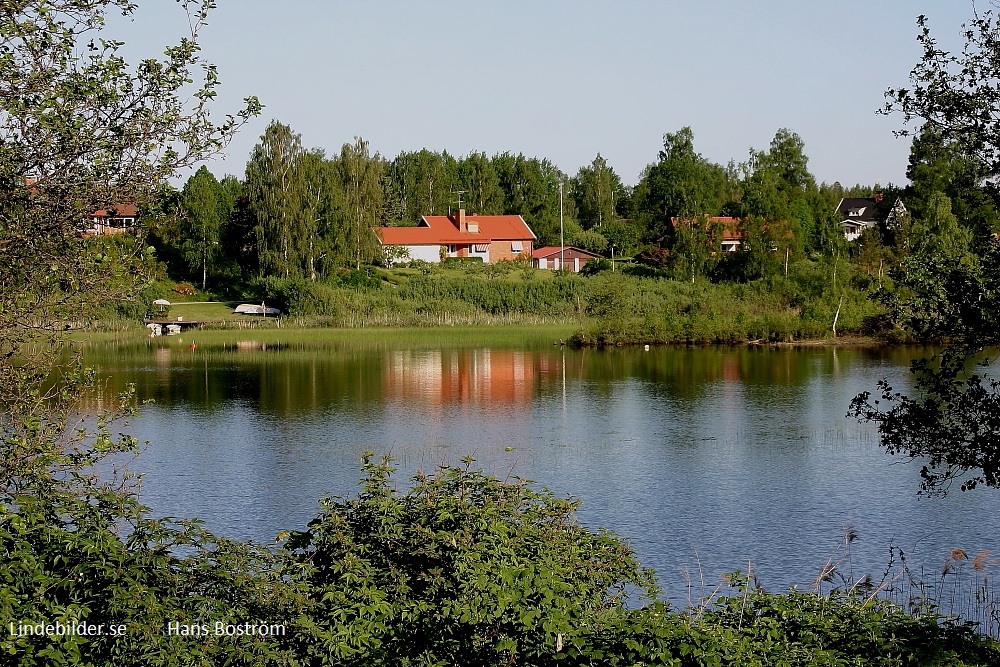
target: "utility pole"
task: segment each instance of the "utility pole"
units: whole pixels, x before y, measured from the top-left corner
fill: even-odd
[[[205,222],[203,217],[202,234],[202,244],[203,266],[203,270],[202,291],[205,291],[207,278],[207,254],[206,237]]]
[[[563,210],[563,184],[560,180],[559,191],[560,215],[560,270],[565,267],[564,250],[565,250],[564,237]]]

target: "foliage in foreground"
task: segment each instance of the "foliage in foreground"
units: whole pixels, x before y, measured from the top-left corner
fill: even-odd
[[[886,380],[880,381],[877,399],[868,391],[857,396],[851,404],[851,414],[860,420],[877,423],[883,446],[892,454],[902,454],[921,461],[921,492],[944,495],[956,480],[964,491],[980,486],[1000,488],[1000,381],[988,370],[1000,339],[997,319],[1000,296],[1000,242],[990,240],[979,261],[966,253],[927,252],[908,259],[898,277],[901,288],[896,294],[882,294],[893,317],[904,324],[921,341],[946,343],[936,356],[913,361],[911,368],[916,390],[911,397],[898,392]]]
[[[192,523],[154,520],[130,499],[108,489],[81,494],[83,479],[56,481],[5,495],[0,503],[0,550],[11,556],[0,565],[0,623],[88,621],[128,625],[124,637],[72,638],[0,635],[0,662],[22,665],[498,665],[993,665],[1000,659],[1000,645],[964,624],[930,614],[915,618],[887,602],[855,593],[770,593],[752,585],[752,578],[731,574],[732,593],[696,610],[677,611],[651,598],[657,591],[650,571],[640,567],[631,548],[612,533],[589,531],[573,518],[578,503],[535,490],[523,480],[500,481],[466,465],[417,475],[408,491],[396,490],[388,457],[378,462],[367,459],[358,497],[324,499],[320,514],[302,531],[282,534],[283,544],[272,548],[220,540]],[[214,627],[214,622],[282,624],[285,635],[230,637],[169,635],[170,621]]]

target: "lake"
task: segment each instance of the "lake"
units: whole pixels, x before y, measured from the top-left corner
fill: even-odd
[[[395,456],[400,486],[418,469],[428,471],[471,454],[489,474],[526,477],[562,496],[581,498],[580,520],[588,526],[612,528],[635,548],[642,563],[655,569],[670,601],[681,606],[711,591],[724,573],[751,566],[763,585],[774,590],[812,585],[821,567],[833,557],[853,579],[869,573],[878,581],[889,564],[890,546],[901,548],[913,570],[936,582],[952,549],[997,551],[998,491],[985,489],[938,498],[917,497],[919,465],[886,456],[873,429],[846,417],[851,398],[886,376],[903,389],[909,384],[908,361],[918,350],[901,348],[825,347],[679,348],[576,350],[553,346],[551,337],[529,335],[487,345],[450,332],[437,343],[431,331],[412,344],[403,336],[362,330],[289,343],[248,333],[215,337],[203,332],[195,348],[178,337],[84,344],[84,357],[109,381],[89,402],[98,407],[128,383],[135,383],[140,401],[151,401],[125,431],[151,443],[131,467],[143,473],[140,499],[158,515],[202,518],[215,533],[272,544],[281,529],[300,529],[316,514],[322,494],[351,495],[356,491],[362,451],[387,452]],[[838,549],[848,528],[859,534],[849,551]]]

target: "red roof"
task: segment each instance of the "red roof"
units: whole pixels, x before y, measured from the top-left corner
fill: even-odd
[[[564,251],[558,246],[547,246],[537,249],[531,253],[534,259],[546,258],[559,254]],[[600,255],[572,246],[565,246],[565,253],[574,252],[580,254],[586,255],[593,258],[600,258]]]
[[[694,222],[705,220],[710,224],[719,224],[722,229],[722,241],[742,241],[745,235],[745,231],[741,226],[741,218],[720,216],[703,216],[690,219]],[[790,230],[786,221],[774,221],[766,220],[764,224],[765,229],[769,229],[778,236],[782,237],[787,240],[793,238],[794,234]],[[673,217],[670,221],[675,228],[678,224],[679,218]]]
[[[102,209],[92,213],[90,217],[136,217],[137,213],[137,207],[133,204],[118,204],[109,210]]]
[[[705,216],[692,218],[695,223],[703,219],[710,224],[721,224],[723,235],[722,241],[729,241],[742,240],[744,234],[740,228],[741,218],[724,216]],[[671,217],[671,223],[675,228],[679,222],[679,217]]]
[[[459,217],[455,216],[423,216],[417,227],[381,227],[376,231],[384,245],[428,245],[482,243],[489,243],[495,240],[532,241],[536,238],[521,216],[517,215],[465,215],[466,223],[478,224],[478,232],[459,231]]]

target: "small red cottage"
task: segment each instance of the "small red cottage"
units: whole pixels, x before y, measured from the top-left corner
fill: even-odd
[[[533,263],[536,268],[558,270],[565,261],[565,267],[575,272],[579,272],[586,263],[592,260],[601,258],[599,255],[576,247],[568,246],[548,246],[536,250],[532,253]]]

